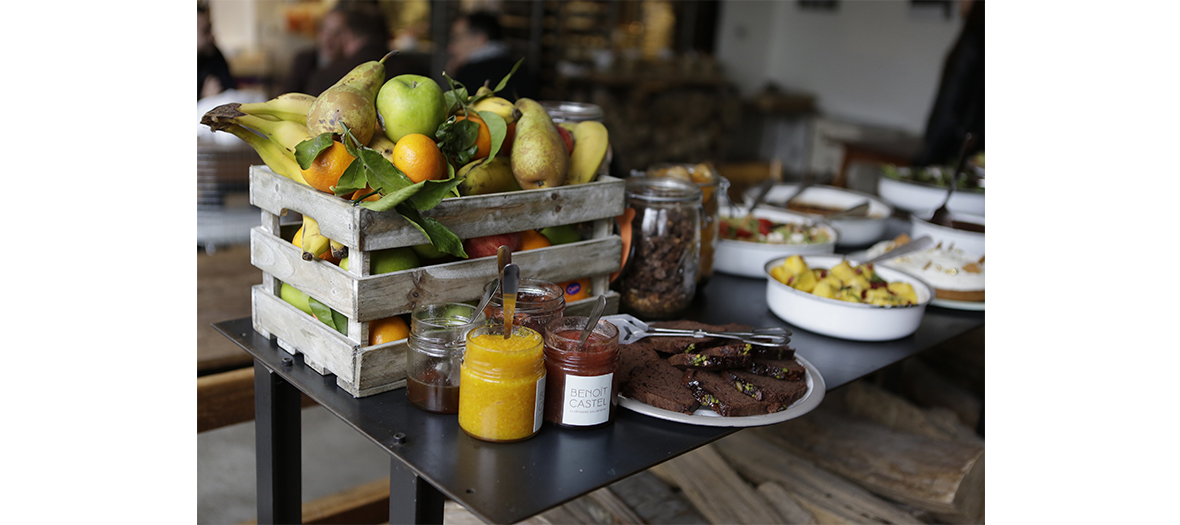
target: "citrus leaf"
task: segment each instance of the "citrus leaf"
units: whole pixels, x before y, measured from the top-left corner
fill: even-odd
[[[333,142],[332,133],[326,132],[315,137],[300,142],[296,147],[295,156],[297,161],[301,168],[305,170],[309,168],[314,160],[323,151],[331,146]]]
[[[365,177],[369,186],[384,195],[394,193],[414,184],[410,179],[377,151],[365,148],[358,151],[359,155],[357,159],[362,161],[365,171]]]
[[[331,309],[331,316],[336,330],[342,334],[348,336],[348,318],[341,313]]]
[[[507,135],[507,125],[503,118],[497,114],[489,111],[478,111],[480,117],[488,127],[490,134],[490,150],[484,164],[491,161],[498,153]]]
[[[410,204],[417,210],[428,210],[434,207],[457,187],[464,179],[452,177],[446,180],[430,180],[424,181],[425,186],[409,199]]]
[[[420,182],[391,192],[385,193],[378,201],[363,201],[360,206],[371,210],[380,212],[387,211],[394,208],[423,189],[424,183]]]
[[[494,92],[498,92],[502,90],[506,87],[507,83],[511,77],[516,71],[524,61],[524,58],[520,58],[517,62],[505,77],[504,77],[493,91]]]
[[[313,314],[318,320],[347,336],[347,318],[317,300],[313,298],[309,297],[309,305]],[[339,324],[336,320],[337,316],[344,319],[344,328],[342,332]]]
[[[463,258],[467,258],[467,255],[463,249],[462,242],[456,235],[438,221],[429,217],[422,217],[417,210],[410,206],[404,204],[397,207],[397,211],[427,237],[435,248],[443,252]]]
[[[332,188],[335,195],[340,196],[352,193],[365,188],[367,177],[365,176],[363,162],[360,158],[355,158],[349,165],[338,180],[336,185]]]

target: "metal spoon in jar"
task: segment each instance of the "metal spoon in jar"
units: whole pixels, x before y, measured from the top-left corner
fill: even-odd
[[[516,302],[519,285],[519,269],[514,263],[508,263],[503,269],[500,280],[501,284],[503,310],[504,320],[504,339],[509,339],[512,333]]]
[[[587,324],[584,328],[579,339],[579,351],[585,344],[603,313],[606,305],[606,295],[599,295],[597,300],[587,320]]]

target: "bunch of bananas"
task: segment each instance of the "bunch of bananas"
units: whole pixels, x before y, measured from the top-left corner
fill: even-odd
[[[271,170],[296,182],[310,187],[304,178],[302,170],[295,156],[296,146],[302,142],[313,138],[306,125],[307,114],[317,97],[300,93],[286,93],[265,102],[255,103],[230,103],[212,109],[202,117],[201,122],[214,130],[231,133],[251,146]],[[303,225],[298,236],[303,259],[312,260],[330,250],[333,257],[340,258],[347,256],[347,247],[322,235],[318,223],[311,217],[303,214]]]

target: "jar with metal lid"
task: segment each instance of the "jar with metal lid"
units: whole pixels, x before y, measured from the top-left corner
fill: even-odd
[[[513,324],[529,327],[538,333],[543,334],[546,326],[551,320],[562,317],[565,306],[565,292],[562,287],[547,281],[531,279],[520,279],[514,315]],[[495,293],[483,312],[490,324],[503,324],[503,294]],[[485,284],[484,295],[486,295],[495,281]]]
[[[604,114],[602,108],[594,104],[578,102],[562,101],[539,101],[539,103],[546,111],[555,124],[563,122],[578,122],[590,120],[602,122]]]
[[[689,307],[696,292],[700,250],[702,203],[702,191],[696,184],[666,177],[638,176],[629,178],[626,187],[627,206],[635,211],[631,224],[631,251],[617,281],[621,309],[643,319],[670,319],[678,317]]]
[[[619,383],[618,367],[621,359],[618,347],[619,331],[612,323],[600,319],[595,325],[584,343],[579,340],[589,320],[586,316],[568,316],[551,321],[546,328],[544,350],[547,382],[544,420],[562,427],[589,428],[611,423],[614,419]]]
[[[714,252],[718,242],[718,234],[720,221],[718,192],[723,194],[728,191],[729,181],[720,175],[710,163],[691,164],[671,163],[661,163],[650,166],[646,171],[646,175],[657,177],[671,177],[692,182],[698,185],[702,192],[702,204],[703,210],[702,219],[700,256],[697,280],[699,288],[706,284],[713,273]]]
[[[460,382],[460,368],[466,344],[466,336],[469,331],[483,324],[485,319],[482,312],[477,312],[474,306],[461,303],[432,303],[418,306],[412,313],[411,330],[408,340],[406,394],[411,403],[425,411],[437,413],[458,413]]]
[[[514,325],[509,339],[504,337],[505,329],[504,325],[490,324],[472,329],[467,336],[466,352],[461,369],[462,385],[459,394],[458,422],[461,429],[473,437],[487,441],[505,442],[518,441],[531,437],[540,429],[543,419],[546,378],[542,335],[526,327]]]

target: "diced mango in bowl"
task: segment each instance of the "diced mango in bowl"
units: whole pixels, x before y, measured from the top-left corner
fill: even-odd
[[[869,304],[879,306],[904,306],[918,303],[918,299],[913,287],[908,283],[900,281],[888,282],[876,274],[872,265],[859,265],[854,267],[845,260],[831,269],[809,268],[802,256],[794,255],[784,260],[782,264],[770,268],[771,277],[780,282],[796,289],[822,297],[850,302]]]

